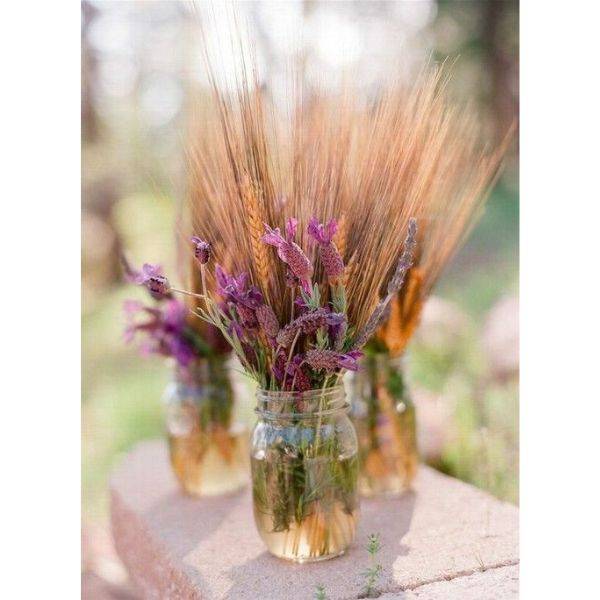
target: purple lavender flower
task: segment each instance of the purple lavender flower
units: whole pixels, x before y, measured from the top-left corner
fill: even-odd
[[[297,296],[294,302],[295,309],[298,316],[302,315],[306,313],[310,310],[310,307],[302,296]]]
[[[273,229],[266,224],[265,225],[266,234],[262,236],[262,241],[277,248],[279,258],[288,265],[291,271],[300,281],[306,292],[310,294],[311,286],[311,279],[313,272],[313,268],[311,262],[298,245],[293,240],[296,231],[297,223],[296,219],[289,219],[286,225],[286,235],[287,239],[282,236],[279,228]]]
[[[287,357],[284,351],[279,351],[273,362],[271,370],[273,375],[277,381],[281,384],[283,381],[285,375],[285,371],[286,367]]]
[[[241,324],[243,328],[251,330],[256,329],[259,323],[255,312],[259,307],[263,305],[263,297],[261,292],[254,286],[248,286],[248,273],[242,273],[236,277],[228,274],[217,264],[215,271],[216,275],[218,292],[222,296],[235,308]]]
[[[257,353],[253,345],[244,341],[240,341],[243,353],[244,358],[250,367],[256,370],[259,366],[259,362],[258,360]]]
[[[290,347],[298,333],[306,335],[312,334],[322,327],[338,325],[345,320],[345,315],[338,313],[334,313],[324,308],[320,308],[302,315],[281,329],[277,335],[276,339],[278,344],[285,348]]]
[[[183,302],[177,300],[173,300],[166,303],[162,311],[163,319],[166,327],[171,328],[173,332],[181,332],[187,325],[186,321],[188,313],[188,309]]]
[[[196,236],[191,237],[191,241],[194,245],[194,254],[199,263],[203,265],[209,262],[212,250],[211,244],[207,242]]]
[[[347,319],[344,314],[344,320],[329,327],[329,339],[332,341],[333,349],[337,351],[341,351],[343,347],[347,332],[348,327]]]
[[[149,290],[152,297],[156,299],[161,299],[170,295],[170,285],[168,280],[162,273],[162,267],[159,265],[154,265],[145,263],[142,268],[142,272],[134,271],[128,275],[128,279],[133,283],[140,285],[144,285]]]
[[[315,241],[321,244],[328,244],[332,242],[334,236],[337,231],[337,222],[332,218],[327,225],[321,224],[316,217],[313,216],[310,220],[307,230],[309,234],[315,239]]]
[[[339,366],[344,369],[352,371],[357,371],[359,367],[358,361],[363,355],[363,351],[353,350],[348,352],[347,352],[340,355]]]
[[[257,308],[255,312],[257,319],[266,336],[271,339],[276,338],[280,328],[278,319],[271,307],[267,304],[263,304]]]
[[[358,370],[358,358],[362,357],[362,352],[358,351],[353,351],[346,353],[342,353],[326,349],[313,349],[306,352],[304,356],[304,362],[314,369],[319,370],[324,370],[328,372],[333,372],[338,369],[345,369],[354,371]]]
[[[248,274],[244,272],[236,277],[228,274],[218,264],[215,269],[215,273],[217,282],[217,290],[220,295],[227,300],[236,304],[242,304],[248,308],[255,309],[263,303],[263,295],[257,287],[248,285]]]
[[[413,257],[417,242],[416,238],[417,230],[417,224],[416,219],[410,217],[408,227],[408,232],[404,242],[404,248],[396,267],[394,274],[388,284],[387,289],[387,296],[378,303],[364,326],[355,337],[353,347],[357,349],[363,347],[380,325],[384,318],[390,302],[393,296],[399,292],[403,285],[406,274],[413,264]]]
[[[273,375],[283,389],[299,391],[306,391],[312,389],[312,382],[303,364],[303,355],[297,355],[288,363],[288,358],[285,351],[279,351],[272,366],[272,371]]]
[[[172,336],[168,344],[168,356],[172,356],[181,366],[189,366],[192,361],[198,356],[193,347],[183,338],[176,336]]]
[[[215,273],[217,285],[217,290],[220,295],[224,297],[228,296],[231,293],[240,289],[244,289],[247,283],[247,273],[243,273],[236,277],[228,274],[218,263],[215,268]]]
[[[256,314],[255,310],[241,303],[235,305],[239,319],[240,324],[243,328],[248,330],[252,330],[257,328],[259,324]]]
[[[312,217],[309,223],[307,230],[309,234],[319,245],[319,250],[322,263],[327,277],[331,280],[335,280],[341,277],[344,273],[344,263],[333,241],[333,238],[337,230],[337,222],[332,218],[326,226],[318,222],[317,217]]]
[[[144,355],[155,354],[172,357],[182,366],[188,366],[198,355],[198,351],[188,339],[186,317],[188,312],[184,304],[177,300],[171,299],[164,304],[161,309],[145,306],[135,301],[126,301],[124,307],[127,323],[125,331],[125,340],[130,343],[139,333],[145,336],[140,346],[140,350]],[[149,319],[140,321],[137,315],[146,315]]]
[[[231,337],[235,335],[238,339],[242,339],[244,335],[244,331],[240,325],[239,323],[238,323],[234,320],[232,320],[229,325],[228,328],[228,332]]]
[[[287,371],[291,387],[297,391],[307,391],[313,388],[310,377],[303,366],[303,355],[296,355],[289,364]]]

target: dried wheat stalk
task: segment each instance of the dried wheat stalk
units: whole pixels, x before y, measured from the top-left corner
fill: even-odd
[[[361,103],[359,96],[350,91],[335,97],[313,94],[308,102],[298,102],[291,120],[284,122],[258,84],[254,71],[247,67],[233,95],[222,93],[214,83],[212,107],[190,149],[190,190],[188,206],[191,231],[213,243],[216,260],[237,272],[246,271],[267,297],[282,323],[289,317],[289,293],[285,286],[285,268],[260,241],[264,223],[283,229],[289,216],[299,219],[297,242],[315,258],[305,227],[314,214],[322,223],[336,217],[341,223],[334,241],[345,258],[349,322],[358,330],[363,327],[380,298],[400,256],[409,219],[415,216],[419,225],[417,253],[408,281],[391,313],[400,321],[386,331],[391,346],[393,337],[406,341],[406,333],[414,329],[423,301],[472,224],[499,166],[504,147],[491,152],[481,147],[478,123],[467,111],[457,109],[447,99],[445,69],[427,67],[410,88],[390,86],[373,105]],[[319,281],[320,267],[316,260],[315,281]]]

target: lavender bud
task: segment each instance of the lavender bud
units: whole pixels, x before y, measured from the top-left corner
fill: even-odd
[[[153,296],[154,297],[161,297],[169,295],[170,291],[170,284],[167,278],[162,275],[156,274],[148,277],[144,283],[145,285]]]
[[[344,273],[344,263],[334,243],[332,242],[325,245],[320,245],[320,256],[325,272],[325,273],[330,280],[334,280],[340,278]]]
[[[416,245],[417,224],[415,218],[409,219],[407,236],[404,242],[404,248],[393,276],[388,284],[387,291],[387,296],[379,302],[363,328],[356,337],[352,347],[359,350],[371,337],[375,332],[384,318],[386,310],[390,301],[394,295],[398,293],[402,287],[407,272],[412,265],[413,255]]]
[[[309,335],[314,333],[319,329],[327,325],[337,325],[345,319],[344,315],[337,313],[333,313],[323,308],[306,313],[300,316],[280,330],[277,336],[277,343],[285,348],[289,347],[292,343],[297,333],[299,332],[305,335]]]
[[[401,256],[399,260],[394,274],[388,285],[387,291],[389,296],[395,294],[401,289],[407,272],[412,265],[414,252],[416,245],[417,224],[415,218],[410,218],[408,226],[408,231],[407,236],[404,242],[404,248]]]
[[[266,234],[261,237],[262,241],[277,248],[279,258],[288,265],[292,273],[303,282],[309,282],[313,273],[313,268],[311,262],[298,245],[290,239],[286,240],[281,234],[279,228],[273,229],[266,224],[265,225]],[[295,224],[292,219],[289,223],[288,234],[295,232]]]
[[[306,363],[314,369],[319,370],[333,371],[337,368],[338,362],[338,353],[332,350],[318,349],[313,349],[306,352],[304,359]]]
[[[207,264],[209,261],[211,256],[212,250],[211,244],[195,236],[190,239],[194,245],[194,254],[196,258],[200,264]]]
[[[353,346],[354,348],[359,349],[368,341],[378,328],[379,325],[386,308],[388,302],[382,301],[378,303],[378,304],[360,333],[355,339]]]
[[[290,324],[288,324],[279,331],[276,336],[276,340],[278,345],[284,348],[288,348],[292,344],[298,330]]]
[[[348,368],[354,371],[357,366],[356,357],[362,353],[354,353],[342,354],[333,350],[323,349],[313,349],[306,352],[304,356],[304,362],[314,369],[332,372],[340,368]]]
[[[296,391],[307,391],[312,389],[312,385],[310,377],[306,373],[302,367],[297,367],[293,376],[292,380]]]
[[[241,327],[248,329],[253,329],[257,327],[258,323],[256,315],[254,310],[240,303],[236,303],[238,304],[234,304],[238,314],[240,321]]]
[[[269,305],[263,304],[257,308],[255,312],[258,322],[265,333],[270,338],[276,338],[280,328],[277,317],[272,309]]]
[[[336,279],[342,276],[344,272],[344,264],[342,258],[333,242],[333,237],[336,233],[338,226],[336,220],[332,219],[325,225],[320,223],[316,217],[311,217],[307,230],[308,234],[319,244],[320,255],[326,275],[331,280]]]
[[[284,261],[289,265],[290,269],[296,277],[302,281],[310,281],[313,273],[313,268],[311,262],[301,249],[296,243],[293,242],[281,248],[281,253],[285,256]]]

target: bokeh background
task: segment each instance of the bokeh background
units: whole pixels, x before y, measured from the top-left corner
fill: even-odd
[[[83,566],[84,598],[130,598],[124,571],[112,549],[108,522],[107,481],[112,464],[139,439],[162,436],[163,422],[161,395],[169,376],[168,366],[158,358],[142,358],[122,341],[124,299],[144,294],[123,284],[118,257],[124,248],[135,262],[174,262],[174,220],[184,183],[183,151],[191,108],[190,92],[207,86],[200,50],[197,23],[202,21],[209,40],[218,43],[231,27],[227,3],[191,5],[174,1],[96,2],[82,1],[82,294]],[[435,467],[512,502],[518,502],[518,148],[515,144],[480,222],[439,283],[408,353],[409,374],[419,413],[422,458]],[[518,114],[518,3],[514,1],[334,1],[242,2],[235,8],[251,32],[264,85],[276,93],[294,54],[300,51],[305,55],[307,76],[332,83],[349,74],[369,92],[376,91],[391,74],[407,77],[426,60],[454,60],[452,90],[458,101],[471,101],[481,115],[490,139],[503,133]],[[222,52],[220,66],[226,79],[234,58]]]

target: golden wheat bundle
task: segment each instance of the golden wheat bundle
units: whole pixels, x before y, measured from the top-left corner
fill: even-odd
[[[378,338],[393,355],[402,352],[417,323],[424,300],[473,222],[500,164],[503,147],[490,152],[482,146],[477,124],[471,114],[450,104],[446,90],[447,77],[442,67],[426,67],[411,87],[392,86],[372,103],[361,102],[358,95],[347,91],[334,97],[313,93],[295,103],[292,118],[282,119],[270,97],[259,86],[253,69],[245,68],[234,92],[221,92],[213,79],[212,109],[205,112],[189,150],[189,189],[184,240],[189,256],[194,308],[201,306],[201,280],[188,235],[209,241],[214,259],[225,273],[247,273],[249,285],[256,287],[282,326],[297,317],[300,286],[289,286],[290,267],[265,244],[265,228],[282,231],[294,221],[294,239],[280,238],[301,247],[311,264],[311,282],[326,307],[332,299],[332,288],[323,268],[321,251],[326,245],[309,232],[311,220],[327,225],[333,218],[338,223],[330,241],[345,262],[344,277],[345,299],[346,324],[356,334],[364,329],[391,278],[403,248],[401,240],[412,217],[419,222],[418,244],[406,284],[388,304]],[[205,282],[213,296],[219,287],[217,278],[206,269]],[[270,375],[257,379],[272,386]],[[264,367],[273,369],[273,360],[266,360]],[[281,242],[273,242],[281,257]]]
[[[475,116],[469,109],[453,105],[446,90],[447,77],[442,66],[424,71],[410,90],[390,90],[383,95],[371,117],[363,121],[363,134],[369,143],[358,146],[354,157],[360,164],[369,164],[367,171],[374,174],[372,178],[363,179],[360,170],[353,170],[356,186],[369,186],[370,192],[364,195],[357,210],[353,197],[342,210],[353,217],[350,228],[368,226],[368,215],[382,213],[392,219],[409,214],[419,220],[418,243],[412,266],[407,275],[407,282],[391,304],[386,323],[378,333],[377,339],[392,356],[401,355],[416,327],[425,301],[443,271],[479,217],[484,202],[498,174],[504,154],[512,136],[510,130],[502,142],[492,147],[484,144],[481,129]]]

